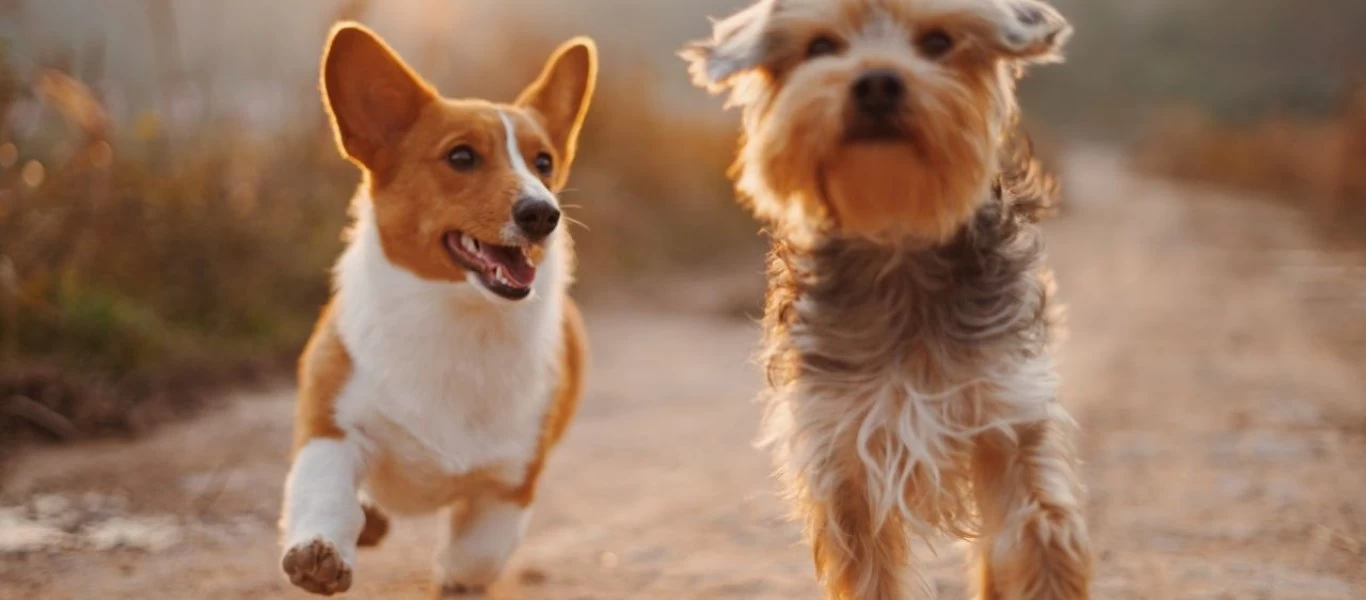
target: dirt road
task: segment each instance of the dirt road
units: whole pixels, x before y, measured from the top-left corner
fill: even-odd
[[[1081,423],[1093,535],[1098,551],[1097,599],[1366,599],[1366,360],[1357,334],[1366,320],[1366,263],[1316,246],[1304,226],[1282,209],[1132,177],[1111,154],[1077,153],[1069,160],[1071,210],[1050,225],[1052,254],[1071,313],[1072,335],[1064,358],[1065,400]],[[589,315],[596,360],[583,412],[552,464],[531,532],[511,572],[490,596],[531,600],[816,598],[808,557],[768,478],[768,460],[749,445],[757,426],[757,373],[746,361],[757,332],[748,321],[700,312],[599,307]],[[0,496],[0,598],[301,598],[278,575],[274,527],[288,445],[291,393],[281,390],[233,398],[223,409],[139,441],[90,444],[31,453],[13,465]],[[428,598],[428,567],[436,536],[434,521],[403,522],[380,549],[362,554],[351,598]],[[943,599],[966,597],[959,547],[942,545],[938,554],[921,553]]]

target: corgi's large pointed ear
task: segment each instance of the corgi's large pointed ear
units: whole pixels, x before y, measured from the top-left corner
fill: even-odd
[[[515,105],[531,110],[539,116],[556,150],[560,154],[559,163],[566,167],[572,163],[576,149],[577,139],[590,106],[598,74],[598,56],[595,41],[586,37],[577,37],[562,44],[548,60],[538,78],[518,96]]]
[[[438,96],[429,85],[413,72],[375,33],[356,23],[344,22],[335,26],[330,35],[322,60],[321,84],[325,105],[330,117],[339,147],[346,156],[372,170],[383,170],[386,160],[385,149],[403,136],[417,120],[422,110]]]
[[[694,84],[713,93],[720,93],[731,87],[737,77],[760,66],[765,54],[770,20],[779,4],[777,0],[760,0],[728,18],[713,22],[712,38],[690,42],[678,54],[686,62]]]

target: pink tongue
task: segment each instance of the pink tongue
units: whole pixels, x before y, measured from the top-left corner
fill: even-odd
[[[489,260],[501,266],[507,279],[513,284],[524,288],[530,286],[534,280],[536,268],[528,263],[520,249],[514,247],[492,246],[486,246],[484,254]]]

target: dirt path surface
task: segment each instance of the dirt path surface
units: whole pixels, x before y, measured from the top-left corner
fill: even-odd
[[[1065,400],[1082,425],[1093,537],[1098,551],[1097,599],[1366,599],[1366,339],[1366,262],[1316,246],[1304,225],[1282,209],[1135,178],[1106,152],[1087,152],[1069,160],[1071,209],[1050,226],[1052,254],[1071,313],[1072,335],[1064,357]],[[588,316],[596,356],[584,410],[553,462],[528,538],[492,597],[534,600],[816,598],[808,557],[768,477],[768,460],[749,445],[757,429],[757,373],[746,360],[758,331],[747,321],[696,311],[598,308]],[[234,398],[224,409],[135,442],[108,442],[32,452],[12,464],[0,495],[0,598],[301,598],[279,576],[274,528],[289,439],[292,394],[288,390]],[[434,520],[402,522],[379,550],[362,553],[351,598],[429,598],[428,569],[436,538]],[[922,556],[942,598],[966,598],[960,548],[948,543]]]

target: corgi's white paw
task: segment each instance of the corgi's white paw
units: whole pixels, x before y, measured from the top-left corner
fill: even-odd
[[[449,583],[441,585],[440,592],[440,598],[448,598],[477,595],[483,595],[486,591],[487,587],[483,585],[468,585],[456,583]]]
[[[438,564],[435,575],[443,596],[454,596],[472,594],[481,594],[500,577],[506,559],[499,557],[479,557],[467,556],[460,559],[446,557]]]
[[[352,577],[352,569],[332,543],[320,538],[315,538],[309,541],[299,543],[287,549],[281,561],[281,568],[293,585],[311,593],[329,596],[347,591],[351,587]]]

